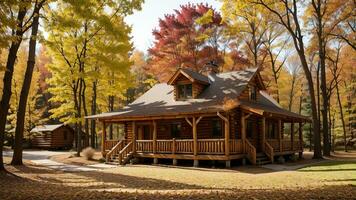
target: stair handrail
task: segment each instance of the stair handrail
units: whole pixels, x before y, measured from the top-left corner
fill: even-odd
[[[120,140],[106,155],[106,162],[109,162],[113,153],[117,153],[118,150],[121,145],[122,143],[123,145],[124,140]]]
[[[272,146],[266,141],[264,144],[264,152],[273,164],[274,161],[274,150]]]
[[[131,141],[123,148],[122,149],[118,154],[118,159],[120,166],[122,163],[122,157],[124,153],[128,154],[130,152],[125,152],[128,150],[130,151],[129,147],[130,148],[131,148],[132,151],[133,142]]]
[[[256,163],[256,148],[250,143],[248,139],[246,139],[245,142],[246,143],[245,146],[245,152],[247,153],[247,157],[252,164],[255,165]]]

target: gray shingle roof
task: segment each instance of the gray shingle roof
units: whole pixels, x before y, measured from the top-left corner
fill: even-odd
[[[209,78],[206,76],[197,72],[193,71],[189,69],[181,69],[182,71],[195,80],[197,80],[204,83],[209,84]]]
[[[163,83],[157,84],[132,103],[116,112],[104,113],[86,117],[93,119],[103,119],[107,118],[126,119],[140,117],[150,117],[171,116],[195,113],[210,113],[219,111],[223,111],[223,102],[224,98],[237,99],[247,86],[249,82],[254,76],[258,70],[258,68],[252,68],[243,70],[217,74],[212,74],[207,77],[210,84],[197,98],[180,101],[176,101],[174,98],[174,86]],[[261,91],[260,96],[261,101],[257,102],[241,101],[240,104],[269,112],[283,114],[301,118],[303,116],[284,110],[265,92]]]
[[[86,117],[89,118],[109,118],[113,117],[122,118],[146,116],[162,116],[182,114],[214,112],[222,110],[222,102],[225,97],[234,98],[238,97],[248,84],[249,80],[253,77],[257,70],[257,68],[244,70],[210,75],[208,76],[210,84],[197,98],[183,101],[176,101],[174,98],[174,87],[165,83],[157,84],[144,94],[132,103],[117,112],[104,113]]]

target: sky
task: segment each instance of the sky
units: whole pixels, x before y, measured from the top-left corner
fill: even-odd
[[[125,20],[128,24],[132,26],[132,34],[131,32],[132,40],[133,44],[134,42],[134,47],[138,50],[146,52],[146,51],[153,43],[154,39],[152,34],[152,30],[158,26],[159,18],[163,18],[165,14],[172,14],[174,11],[174,9],[179,9],[179,6],[189,3],[189,2],[194,4],[199,3],[207,3],[213,7],[214,9],[219,10],[222,4],[216,0],[146,0],[142,7],[142,11],[137,11],[132,15],[127,17]]]

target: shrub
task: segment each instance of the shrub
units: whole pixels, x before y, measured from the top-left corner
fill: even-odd
[[[83,154],[87,160],[92,160],[94,156],[95,152],[95,150],[93,148],[89,147],[88,147],[84,149],[83,150],[82,152]]]

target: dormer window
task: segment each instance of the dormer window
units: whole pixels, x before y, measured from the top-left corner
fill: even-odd
[[[178,99],[188,99],[192,98],[192,84],[180,84],[182,85],[177,85],[178,91]]]
[[[255,86],[250,86],[249,88],[249,92],[250,96],[249,94],[250,100],[256,101],[257,99],[257,90]]]

